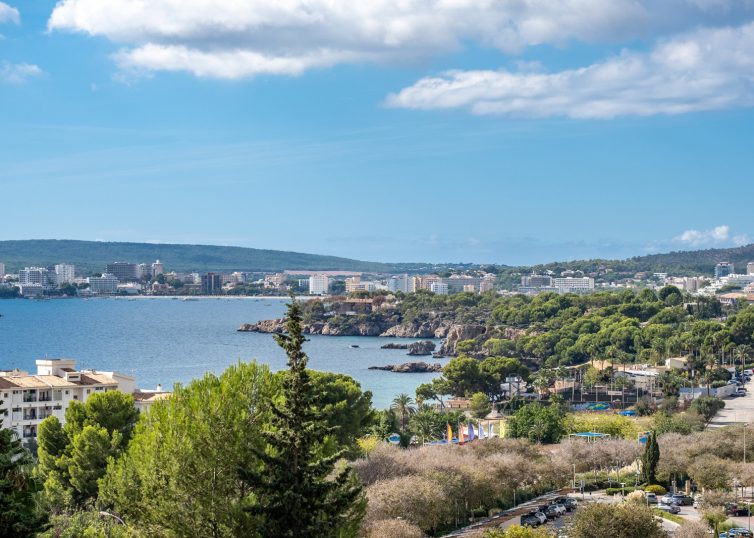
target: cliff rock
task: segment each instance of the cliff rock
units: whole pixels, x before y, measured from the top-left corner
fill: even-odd
[[[397,373],[417,373],[438,372],[442,371],[442,365],[438,363],[430,364],[423,362],[411,362],[397,365],[375,366],[370,366],[369,370],[380,370],[389,371]]]
[[[423,356],[432,354],[436,347],[433,341],[426,340],[412,343],[408,345],[408,355],[415,356]]]
[[[459,341],[474,339],[481,335],[486,333],[486,327],[482,325],[470,324],[453,324],[449,330],[447,336],[438,353],[447,356],[454,356],[457,354],[456,350],[456,346]]]

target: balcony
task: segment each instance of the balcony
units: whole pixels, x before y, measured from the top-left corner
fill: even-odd
[[[24,403],[28,403],[37,402],[37,398],[36,394],[24,394],[23,397],[23,401]]]
[[[40,394],[38,401],[41,402],[51,402],[52,400],[52,396],[49,394]]]

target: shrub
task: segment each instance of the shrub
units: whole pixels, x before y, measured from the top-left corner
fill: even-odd
[[[572,538],[592,538],[596,536],[625,537],[661,538],[667,536],[655,518],[651,510],[642,506],[620,504],[616,505],[610,504],[596,503],[582,507],[576,512],[567,535]]]
[[[610,496],[619,495],[625,492],[627,495],[634,492],[640,490],[637,488],[628,486],[624,488],[607,488],[605,491],[606,495]]]
[[[369,525],[364,536],[367,538],[380,538],[388,536],[396,538],[422,538],[425,536],[421,529],[412,523],[398,519],[386,519],[377,521]]]
[[[619,415],[590,413],[575,413],[569,417],[566,426],[569,433],[575,433],[587,431],[593,431],[601,433],[609,434],[614,438],[623,438],[632,440],[636,440],[640,428],[637,421],[633,419]]]
[[[644,491],[651,493],[655,493],[657,495],[664,495],[668,492],[667,491],[663,486],[654,484],[654,485],[645,486]]]

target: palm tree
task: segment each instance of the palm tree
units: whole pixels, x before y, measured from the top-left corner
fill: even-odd
[[[401,430],[405,431],[409,417],[416,412],[416,407],[413,405],[414,401],[408,394],[402,393],[392,400],[390,408],[393,412],[399,415],[401,419]]]
[[[415,413],[410,420],[411,429],[421,440],[422,444],[433,437],[435,432],[434,415],[433,410],[426,408]]]

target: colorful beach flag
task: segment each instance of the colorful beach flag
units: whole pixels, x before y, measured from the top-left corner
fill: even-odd
[[[448,422],[447,424],[447,440],[448,444],[452,444],[453,436],[452,428],[450,424]]]
[[[493,424],[494,423],[490,422],[488,424],[488,437],[491,438],[493,437]]]
[[[485,434],[484,429],[481,423],[482,422],[478,422],[478,437],[479,439],[483,439],[485,438]]]
[[[459,433],[458,434],[459,444],[464,444],[465,440],[464,435],[463,425],[462,427],[459,423],[458,431]]]
[[[468,422],[468,440],[472,442],[475,438],[475,432],[474,427],[472,422]]]

